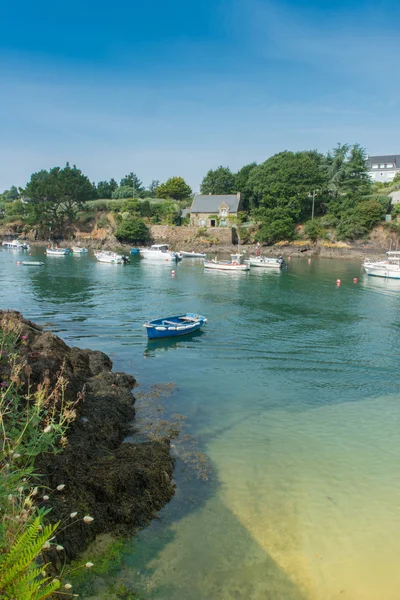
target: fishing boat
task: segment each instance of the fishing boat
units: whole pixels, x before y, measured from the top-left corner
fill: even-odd
[[[88,249],[84,247],[77,246],[73,246],[72,248],[72,252],[75,254],[84,254],[88,253]]]
[[[204,316],[193,313],[186,313],[181,315],[156,319],[149,321],[144,324],[149,339],[170,338],[189,334],[200,329],[207,321],[207,320]]]
[[[70,250],[67,248],[62,248],[50,247],[46,249],[46,255],[51,256],[65,256],[70,254]]]
[[[180,260],[178,253],[170,251],[168,244],[156,244],[148,248],[140,248],[139,251],[141,257],[145,259],[156,260],[161,260],[167,262],[172,262]]]
[[[245,260],[245,263],[252,267],[258,267],[266,269],[279,269],[283,268],[286,264],[282,256],[279,256],[278,258],[259,256],[251,256]]]
[[[108,251],[99,251],[95,253],[95,257],[99,262],[117,264],[122,264],[130,262],[129,257],[120,255],[114,252]]]
[[[179,251],[178,254],[181,258],[201,258],[205,259],[206,258],[206,254],[204,253],[197,253],[193,251],[192,252],[184,251]]]
[[[33,266],[37,267],[40,266],[44,266],[45,263],[41,261],[22,261],[22,265],[27,266]]]
[[[372,276],[395,279],[400,279],[400,251],[390,251],[386,253],[387,255],[387,261],[373,261],[368,259],[363,262],[364,271],[368,274],[366,275]]]
[[[24,250],[28,250],[31,248],[29,243],[27,242],[20,242],[19,240],[15,239],[16,240],[8,241],[3,241],[2,244],[5,248],[14,249]]]
[[[232,262],[227,261],[209,260],[204,260],[204,268],[211,269],[229,271],[241,271],[241,272],[250,270],[250,266],[247,264],[241,264],[236,261],[230,261]]]

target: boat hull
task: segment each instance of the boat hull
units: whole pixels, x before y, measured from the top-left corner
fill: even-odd
[[[282,260],[271,258],[260,259],[254,258],[250,258],[246,260],[245,259],[245,263],[252,267],[255,267],[265,269],[271,269],[278,270],[282,268],[285,262]]]
[[[73,254],[84,254],[88,253],[88,249],[87,248],[73,247],[72,246],[72,250]]]
[[[22,261],[22,265],[27,266],[32,266],[36,267],[40,266],[44,266],[45,263],[41,261]]]
[[[206,258],[206,254],[204,253],[199,253],[183,251],[180,251],[179,254],[182,258],[200,258],[204,259]]]
[[[172,338],[187,335],[199,330],[208,320],[202,315],[197,315],[193,313],[187,313],[184,315],[168,317],[161,319],[157,319],[144,324],[149,340],[165,338]]]
[[[241,264],[227,263],[215,261],[210,261],[204,260],[204,268],[216,270],[247,272],[251,267],[247,264]]]
[[[65,256],[69,255],[70,251],[67,249],[51,250],[53,249],[46,249],[46,255],[49,256]]]
[[[395,269],[380,267],[376,267],[368,266],[364,265],[364,269],[368,276],[372,276],[385,278],[396,279],[400,279],[400,269]]]

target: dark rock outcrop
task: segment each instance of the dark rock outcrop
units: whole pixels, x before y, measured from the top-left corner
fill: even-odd
[[[131,391],[136,381],[130,374],[112,372],[112,361],[102,352],[71,348],[55,335],[22,318],[18,313],[11,313],[22,325],[21,336],[26,336],[25,350],[29,367],[25,384],[34,388],[44,381],[52,389],[61,373],[68,382],[64,395],[65,402],[75,402],[76,418],[71,424],[67,434],[67,442],[61,453],[40,455],[36,461],[36,471],[41,474],[40,487],[51,498],[43,504],[52,509],[48,516],[51,521],[62,523],[57,534],[57,542],[64,546],[67,558],[72,560],[99,532],[129,533],[148,522],[173,496],[174,488],[171,482],[173,464],[167,439],[141,443],[125,443],[125,438],[130,433],[135,416],[134,399]],[[85,514],[95,519],[89,526],[82,521]],[[78,518],[73,523],[69,515],[78,511]],[[63,491],[53,491],[61,484],[65,484]]]

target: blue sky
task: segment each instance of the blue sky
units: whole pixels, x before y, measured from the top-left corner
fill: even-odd
[[[221,164],[236,170],[252,160],[259,162],[282,150],[318,149],[324,152],[339,142],[361,143],[370,154],[400,153],[399,127],[400,123],[398,62],[400,3],[385,1],[338,0],[329,3],[324,0],[203,0],[197,3],[180,0],[147,2],[71,0],[67,3],[19,1],[2,5],[2,33],[0,41],[0,190],[27,182],[32,172],[69,162],[81,168],[93,180],[119,178],[133,169],[145,183],[181,174],[196,191],[206,171]]]

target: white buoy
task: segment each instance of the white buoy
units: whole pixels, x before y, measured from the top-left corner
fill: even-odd
[[[173,269],[171,273],[172,277],[175,277],[175,272]]]

